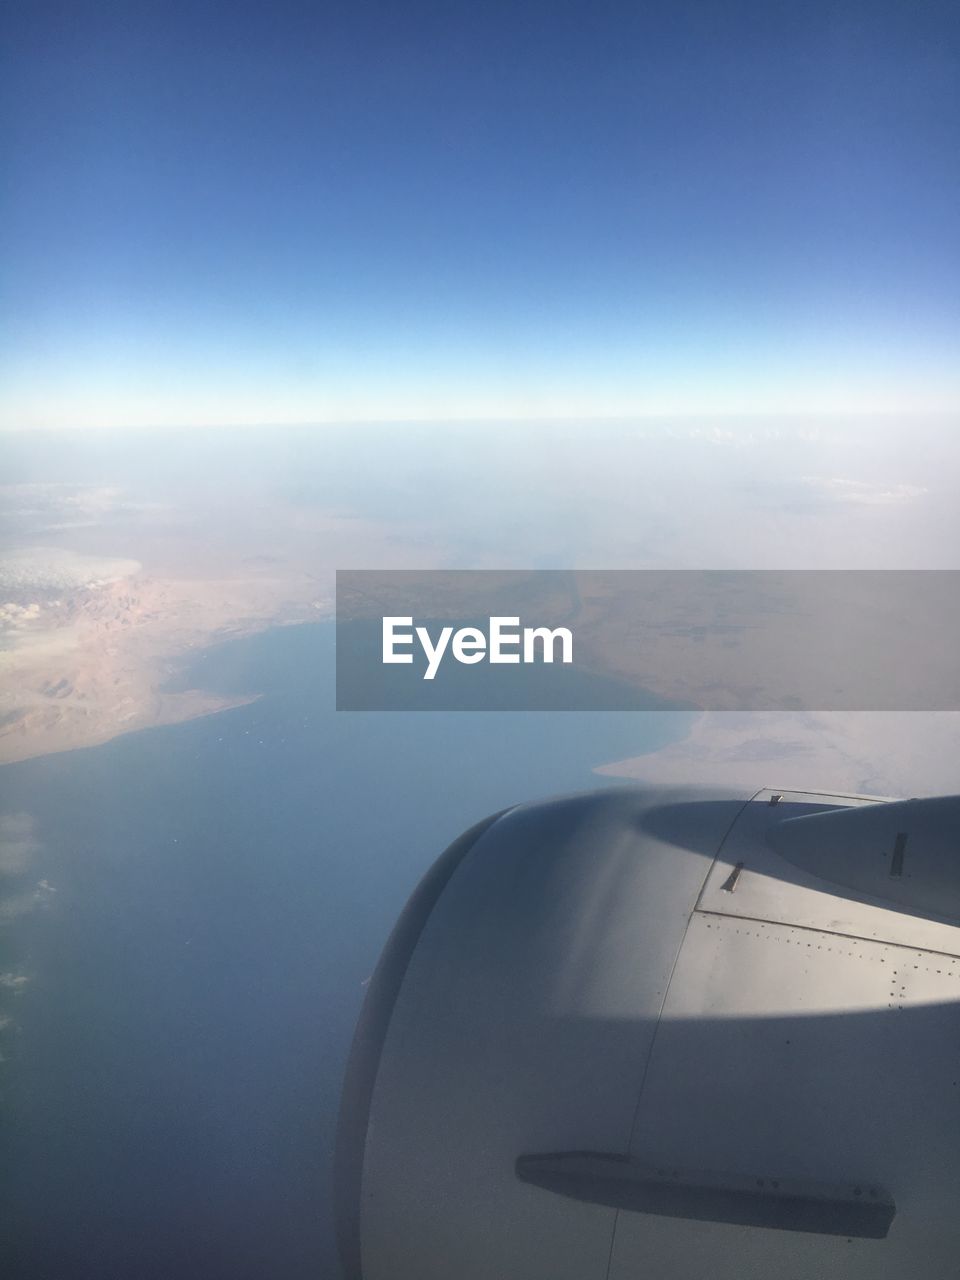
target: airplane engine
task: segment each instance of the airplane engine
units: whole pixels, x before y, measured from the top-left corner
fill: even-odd
[[[820,1280],[956,1280],[960,1266],[960,797],[907,801],[765,790],[750,794],[620,788],[512,808],[473,827],[443,854],[412,896],[382,954],[358,1024],[343,1091],[336,1154],[338,1236],[347,1280]]]

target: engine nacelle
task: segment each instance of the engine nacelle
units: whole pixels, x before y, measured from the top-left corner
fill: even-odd
[[[383,952],[357,1028],[342,1100],[336,1162],[338,1230],[347,1280],[734,1280],[841,1275],[847,1280],[955,1280],[960,1249],[960,798],[889,803],[869,798],[766,791],[745,795],[622,788],[517,807],[473,827],[440,858],[413,895]]]

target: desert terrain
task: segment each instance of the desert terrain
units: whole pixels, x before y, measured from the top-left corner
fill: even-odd
[[[104,742],[123,733],[211,714],[253,699],[257,692],[229,699],[183,683],[193,657],[204,648],[273,627],[319,621],[333,616],[334,569],[339,561],[382,565],[402,561],[405,548],[375,523],[282,501],[239,507],[209,491],[170,504],[142,501],[122,490],[53,483],[4,486],[0,495],[5,548],[0,558],[0,764]]]

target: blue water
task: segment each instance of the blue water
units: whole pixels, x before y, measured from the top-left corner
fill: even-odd
[[[1,970],[22,969],[30,979],[19,995],[4,998],[13,1021],[0,1038],[7,1059],[0,1067],[6,1211],[0,1236],[5,1280],[136,1280],[336,1277],[330,1210],[330,1161],[341,1076],[363,988],[394,918],[420,875],[449,842],[474,820],[514,802],[601,784],[590,768],[680,737],[689,717],[670,713],[337,714],[333,710],[332,626],[281,629],[208,651],[179,683],[264,694],[257,703],[190,723],[133,734],[104,745],[0,769],[0,811],[30,814],[38,847],[27,870],[0,880],[0,898],[48,880],[33,908],[0,928]]]

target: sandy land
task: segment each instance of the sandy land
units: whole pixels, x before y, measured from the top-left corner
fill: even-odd
[[[602,775],[639,781],[651,785],[700,785],[764,787],[902,797],[960,792],[960,712],[910,712],[756,713],[715,712],[699,714],[686,738],[661,749],[629,759],[603,764],[596,771]]]
[[[322,508],[276,501],[246,501],[214,491],[169,505],[130,502],[121,490],[88,489],[70,485],[0,486],[0,511],[7,548],[0,557],[0,764],[104,742],[122,734],[152,726],[175,723],[245,704],[258,695],[226,698],[201,689],[182,689],[182,673],[196,653],[210,646],[276,627],[333,618],[335,568],[429,566],[441,556],[439,548],[385,524]],[[64,519],[80,512],[90,520]]]
[[[332,601],[317,593],[317,583],[301,575],[277,576],[261,565],[260,570],[223,578],[159,579],[140,572],[111,583],[89,586],[24,607],[25,613],[5,630],[0,660],[0,763],[101,743],[121,734],[155,725],[170,724],[251,702],[252,697],[225,698],[200,690],[169,692],[164,689],[191,654],[209,645],[277,625],[316,620],[332,613]]]

